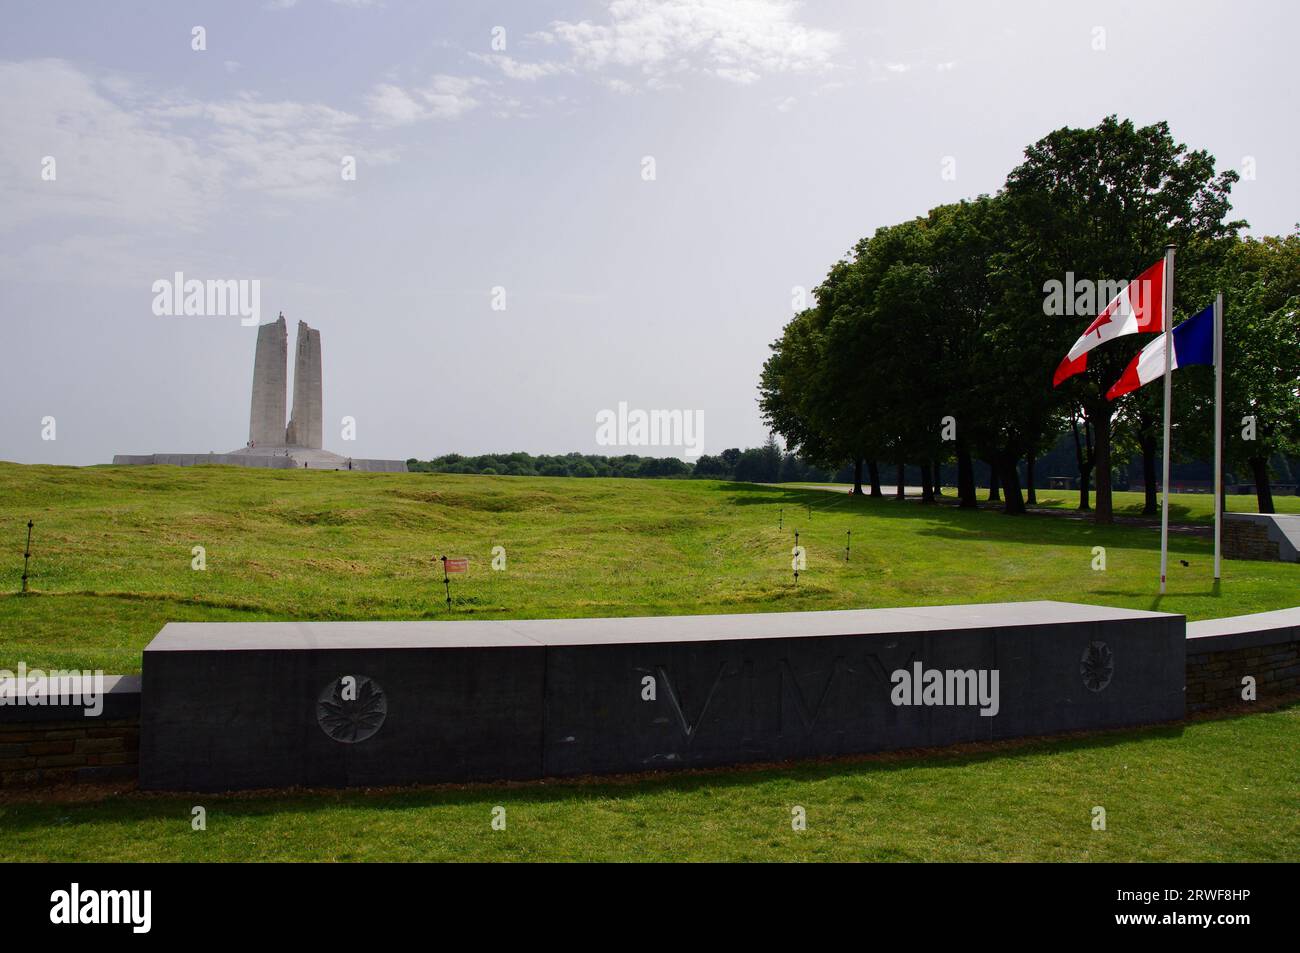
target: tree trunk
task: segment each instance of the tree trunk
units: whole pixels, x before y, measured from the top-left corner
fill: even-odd
[[[854,485],[850,495],[857,496],[862,496],[863,492],[862,487],[864,462],[862,458],[857,458],[854,462]]]
[[[1085,416],[1084,427],[1084,440],[1080,441],[1077,418],[1077,413],[1071,422],[1076,448],[1076,459],[1079,476],[1079,484],[1080,498],[1077,510],[1084,512],[1090,511],[1089,492],[1091,471],[1093,460],[1091,434],[1088,422]]]
[[[897,463],[896,478],[897,482],[896,491],[896,500],[905,500],[905,465],[902,463]]]
[[[1095,521],[1100,524],[1109,524],[1113,522],[1112,492],[1111,481],[1111,422],[1112,408],[1108,402],[1104,402],[1102,406],[1097,406],[1089,415],[1094,425],[1096,488],[1096,504]]]
[[[1025,513],[1025,504],[1022,497],[1016,458],[1013,454],[1007,453],[1000,456],[998,461],[1002,479],[1004,501],[1004,513],[1011,515],[1017,515]]]
[[[1035,481],[1035,466],[1036,460],[1035,455],[1031,453],[1027,458],[1027,470],[1026,474],[1027,480],[1027,495],[1026,502],[1030,505],[1037,505]]]
[[[998,464],[993,460],[987,461],[990,473],[989,484],[988,502],[1001,502],[1001,498],[999,488],[999,483]]]
[[[1271,514],[1275,512],[1268,470],[1268,459],[1256,457],[1249,460],[1255,482],[1258,505],[1258,512],[1262,514]]]
[[[974,508],[978,506],[972,460],[969,450],[963,443],[959,442],[956,450],[958,473],[958,494],[961,508]]]
[[[883,498],[883,493],[881,487],[879,468],[876,462],[873,460],[867,463],[870,486],[870,495],[874,498]]]
[[[1156,441],[1153,434],[1144,434],[1139,437],[1139,442],[1143,458],[1143,472],[1145,485],[1143,515],[1153,516],[1158,514],[1157,495]]]
[[[935,503],[932,474],[932,464],[928,461],[924,461],[920,464],[922,487],[922,503]]]

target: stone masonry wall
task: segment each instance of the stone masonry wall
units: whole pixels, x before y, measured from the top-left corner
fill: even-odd
[[[1228,519],[1223,522],[1223,557],[1229,559],[1263,560],[1280,561],[1278,543],[1270,539],[1266,525],[1259,522],[1251,522]]]
[[[1286,643],[1261,645],[1222,651],[1195,651],[1189,642],[1186,666],[1186,704],[1189,712],[1202,711],[1242,704],[1243,677],[1250,676],[1256,680],[1256,699],[1262,701],[1300,690],[1300,642],[1293,641]]]
[[[75,721],[0,722],[0,787],[54,783],[132,779],[136,776],[139,741],[139,722],[137,718],[88,723],[84,719]]]

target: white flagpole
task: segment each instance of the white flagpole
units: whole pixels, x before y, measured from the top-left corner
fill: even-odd
[[[1222,527],[1222,491],[1223,466],[1222,457],[1222,418],[1223,354],[1223,295],[1220,291],[1216,296],[1214,314],[1215,412],[1215,428],[1214,485],[1215,501],[1214,550],[1214,579],[1216,583],[1220,580]]]
[[[1166,247],[1164,277],[1163,329],[1165,337],[1163,452],[1160,581],[1160,594],[1166,593],[1168,546],[1168,520],[1170,480],[1171,383],[1174,261],[1176,247],[1172,243]]]

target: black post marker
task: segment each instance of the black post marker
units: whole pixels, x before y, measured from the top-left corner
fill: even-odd
[[[28,593],[28,563],[31,555],[30,550],[33,525],[33,521],[29,520],[27,527],[28,531],[26,547],[24,555],[24,568],[21,580],[21,589],[22,593]]]
[[[846,562],[848,562],[850,557],[851,541],[851,530],[848,529],[846,537]]]
[[[799,533],[796,529],[795,534],[795,549],[793,566],[794,576],[794,584],[797,588],[799,574],[798,567],[799,534]]]
[[[779,511],[779,529],[783,529],[783,507]]]
[[[440,557],[444,571],[444,582],[446,589],[446,600],[448,611],[451,611],[450,584],[446,566],[447,557],[444,555]]]

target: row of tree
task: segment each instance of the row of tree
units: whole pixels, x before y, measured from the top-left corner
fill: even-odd
[[[742,450],[734,447],[716,455],[702,455],[693,464],[673,458],[642,457],[633,455],[611,457],[577,454],[533,456],[525,452],[473,455],[450,454],[426,461],[411,458],[407,461],[410,471],[517,476],[654,478],[698,478],[759,483],[781,483],[850,482],[854,476],[854,465],[848,462],[836,470],[817,466],[784,449],[771,438],[761,447]],[[1054,477],[1073,472],[1076,451],[1069,434],[1061,434],[1055,447],[1037,459],[1036,474],[1029,480],[1022,463],[1020,475],[1030,503],[1034,503],[1034,488],[1048,487]],[[1210,466],[1196,461],[1175,465],[1172,471],[1174,486],[1189,481],[1199,486],[1211,478]],[[1300,482],[1300,457],[1278,456],[1271,463],[1283,481],[1293,488]],[[1142,480],[1140,456],[1131,456],[1127,467],[1116,468],[1117,486],[1124,489]],[[918,486],[923,478],[919,467],[913,464],[891,471],[887,476],[900,486]],[[982,460],[973,464],[978,485],[989,487],[992,499],[1000,498],[996,480]],[[950,461],[933,471],[935,495],[940,487],[956,485],[956,468]],[[872,495],[883,496],[879,470],[873,466]],[[1241,482],[1243,477],[1228,469],[1226,480],[1230,488]]]
[[[878,461],[918,463],[928,498],[942,464],[955,459],[961,506],[976,506],[974,460],[988,462],[1008,512],[1022,512],[1021,461],[1033,485],[1035,460],[1068,433],[1075,442],[1081,509],[1090,509],[1094,480],[1096,519],[1112,520],[1112,474],[1137,452],[1144,462],[1148,509],[1154,513],[1163,391],[1155,384],[1109,403],[1104,395],[1149,336],[1120,338],[1090,352],[1087,371],[1052,389],[1053,370],[1106,301],[1083,295],[1062,315],[1048,315],[1047,294],[1073,277],[1086,283],[1132,279],[1161,258],[1168,243],[1177,245],[1175,312],[1184,317],[1202,309],[1220,289],[1225,295],[1225,451],[1228,463],[1255,475],[1261,511],[1272,512],[1268,460],[1300,448],[1300,234],[1255,240],[1238,236],[1247,223],[1228,219],[1235,171],[1216,172],[1212,156],[1174,141],[1166,122],[1140,128],[1111,116],[1092,129],[1059,129],[1031,146],[998,193],[932,209],[927,215],[878,230],[834,264],[815,294],[815,305],[790,320],[764,366],[758,390],[765,420],[799,456],[830,470],[852,461],[856,493],[863,493],[864,470],[878,486]],[[1175,372],[1173,445],[1182,459],[1212,456],[1212,368],[1193,367]]]
[[[784,451],[770,438],[763,447],[746,449],[732,448],[715,455],[702,455],[692,464],[673,457],[607,456],[572,453],[561,455],[532,455],[522,452],[469,456],[450,454],[426,461],[411,458],[406,462],[410,471],[522,476],[669,478],[687,478],[692,477],[750,482],[818,482],[834,478],[837,474],[804,462],[792,453]]]

